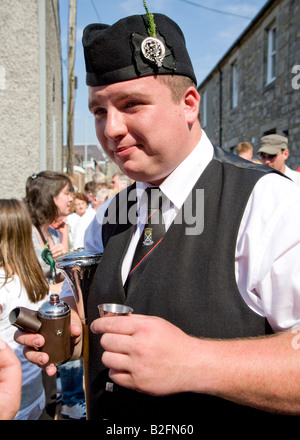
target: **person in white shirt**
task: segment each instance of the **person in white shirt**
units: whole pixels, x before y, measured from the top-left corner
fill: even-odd
[[[84,235],[87,228],[93,219],[95,215],[96,211],[92,208],[88,208],[85,212],[79,219],[76,224],[73,231],[73,246],[74,250],[77,250],[84,247]]]
[[[93,192],[93,198],[92,196],[91,206],[86,209],[84,213],[80,216],[73,229],[73,245],[74,251],[84,247],[84,239],[85,233],[89,225],[93,219],[99,206],[108,198],[109,192],[105,184],[102,188],[96,187]]]
[[[300,173],[291,169],[286,165],[286,161],[289,157],[288,140],[286,137],[278,134],[270,134],[262,137],[260,147],[258,151],[258,155],[262,163],[275,169],[286,175],[288,177],[295,183],[300,187]]]
[[[89,203],[87,196],[83,193],[75,193],[74,198],[74,206],[75,212],[71,216],[75,214],[78,217],[70,220],[74,220],[73,224],[71,228],[72,237],[73,245],[73,249],[76,250],[84,246],[84,234],[87,227],[93,218],[95,213],[92,207]]]
[[[22,396],[20,408],[14,419],[19,420],[35,420],[39,418],[45,405],[45,393],[42,380],[41,369],[26,360],[21,346],[15,342],[14,337],[16,330],[11,324],[9,317],[11,311],[17,307],[25,307],[36,311],[48,298],[49,286],[36,256],[32,240],[32,228],[31,219],[25,206],[20,201],[13,199],[1,199],[0,204],[0,322],[0,338],[10,347],[21,362],[22,374]]]
[[[94,116],[97,136],[105,153],[137,184],[105,202],[98,210],[85,235],[85,250],[103,253],[89,293],[87,315],[90,328],[89,381],[89,401],[91,418],[107,419],[103,412],[112,410],[108,417],[113,419],[119,415],[152,418],[157,404],[162,416],[178,417],[181,411],[196,414],[204,423],[206,411],[213,412],[214,406],[199,405],[197,412],[191,402],[213,401],[217,405],[230,403],[232,417],[245,409],[254,408],[260,411],[287,414],[300,414],[300,353],[297,342],[297,327],[300,323],[300,191],[291,181],[272,170],[243,160],[212,146],[201,126],[198,116],[200,98],[195,85],[196,81],[181,31],[174,22],[164,15],[154,14],[158,38],[148,35],[147,16],[126,17],[112,26],[94,24],[86,28],[83,35],[89,90],[89,107]],[[148,281],[132,291],[127,290],[126,284],[135,250],[146,219],[145,187],[158,186],[166,198],[162,206],[166,232],[157,252],[152,254],[140,279]],[[177,221],[182,208],[195,188],[205,188],[203,204],[206,223],[202,225],[199,211],[199,233],[176,235],[184,225]],[[110,207],[112,215],[122,203],[122,193],[128,201],[133,188],[137,189],[137,225],[121,224],[121,220],[109,221]],[[135,309],[131,316],[98,318],[97,303],[122,301]],[[82,330],[78,315],[74,312],[72,330],[75,356],[81,356]],[[45,368],[50,375],[55,373],[55,366],[48,364],[47,354],[28,350],[27,358]],[[43,337],[22,334],[17,341],[30,347],[44,344]],[[62,295],[76,310],[69,286],[65,282]],[[251,331],[250,321],[263,324],[263,330],[258,333]],[[214,299],[214,307],[222,306],[218,314],[209,306],[210,294]],[[241,214],[240,222],[234,224],[235,203]],[[206,212],[220,213],[221,217],[208,218]],[[233,300],[236,308],[224,298],[225,293]],[[190,324],[191,319],[195,332],[185,330]],[[230,231],[227,242],[222,230]],[[146,403],[150,401],[150,411],[145,412]],[[165,243],[171,244],[172,251],[168,252]],[[159,50],[151,55],[152,45]],[[208,233],[211,243],[204,240]],[[252,187],[245,185],[250,178]],[[221,242],[230,253],[219,246]]]

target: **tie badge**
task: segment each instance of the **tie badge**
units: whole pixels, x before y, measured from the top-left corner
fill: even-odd
[[[146,246],[150,246],[154,243],[152,239],[152,228],[145,228],[144,231],[144,238],[143,245]]]

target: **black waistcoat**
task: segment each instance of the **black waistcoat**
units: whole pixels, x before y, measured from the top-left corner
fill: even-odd
[[[244,210],[251,192],[256,182],[273,169],[244,161],[216,147],[214,157],[201,176],[191,192],[195,216],[202,205],[196,206],[198,189],[204,189],[204,228],[202,233],[197,235],[185,235],[186,228],[192,225],[172,223],[157,251],[147,261],[136,285],[126,295],[121,281],[121,266],[131,235],[133,226],[123,221],[130,206],[127,202],[127,190],[123,191],[117,198],[115,218],[122,218],[122,224],[115,224],[115,219],[104,225],[102,234],[105,250],[94,277],[89,296],[87,317],[90,324],[98,316],[97,304],[105,302],[125,303],[131,306],[136,313],[159,316],[173,323],[187,333],[199,337],[222,338],[248,337],[267,334],[271,332],[266,320],[253,312],[243,301],[236,285],[234,265],[237,234]],[[255,411],[215,397],[193,393],[185,393],[161,397],[154,397],[121,388],[113,393],[104,390],[107,379],[107,371],[101,363],[101,349],[99,343],[100,336],[90,333],[89,385],[89,410],[91,419],[133,417],[152,418],[159,416],[165,420],[190,417],[196,406],[203,416],[212,412],[225,411],[236,415],[241,411]],[[183,210],[179,214],[184,220],[186,217]],[[122,211],[123,201],[126,209]]]

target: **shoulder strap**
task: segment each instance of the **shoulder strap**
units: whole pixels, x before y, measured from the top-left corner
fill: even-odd
[[[41,237],[44,244],[48,243],[47,242],[47,241],[44,236],[38,224],[36,227],[36,228],[38,231]]]

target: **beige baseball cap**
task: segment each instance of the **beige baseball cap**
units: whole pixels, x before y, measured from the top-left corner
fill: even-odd
[[[264,136],[261,139],[261,144],[258,153],[277,154],[279,151],[287,149],[288,142],[287,138],[281,135],[277,134],[272,134]]]

